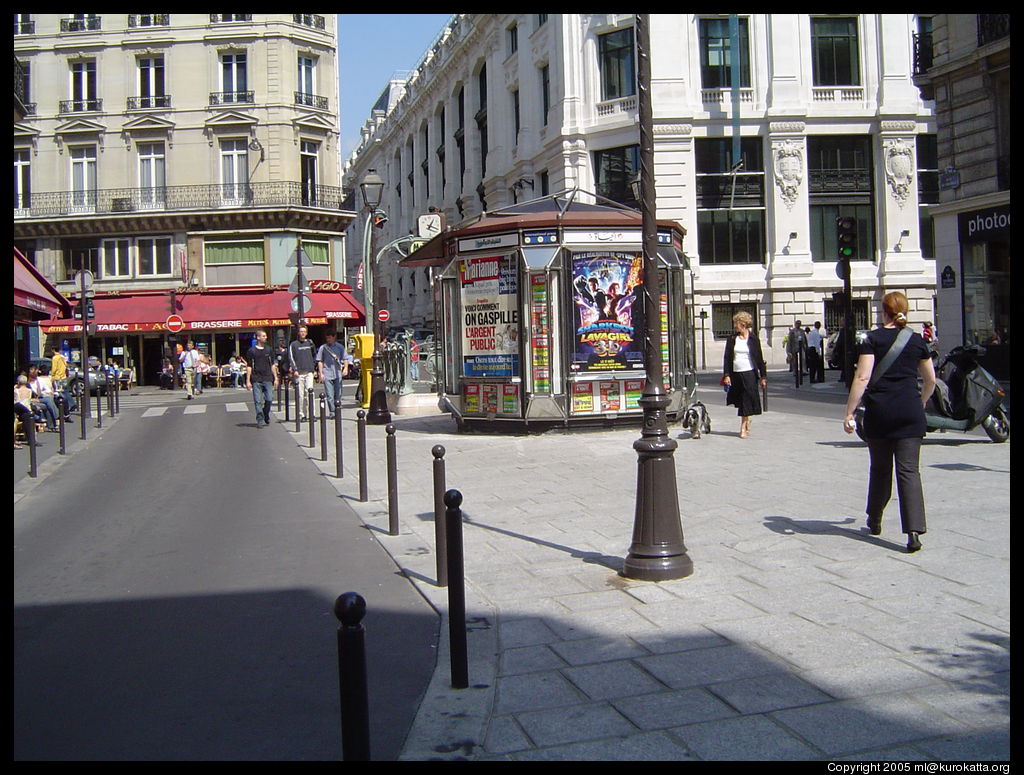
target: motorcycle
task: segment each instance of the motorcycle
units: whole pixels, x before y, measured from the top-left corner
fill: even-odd
[[[926,422],[928,431],[958,430],[966,432],[981,425],[993,443],[1007,442],[1010,434],[1010,424],[1004,402],[1005,394],[996,379],[978,363],[978,359],[985,354],[985,348],[975,344],[955,347],[935,365],[936,387],[925,409]],[[855,416],[857,434],[863,439],[863,411],[859,409]],[[933,353],[932,357],[935,361],[939,357]]]

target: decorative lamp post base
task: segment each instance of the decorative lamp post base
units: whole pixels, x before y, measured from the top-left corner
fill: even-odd
[[[366,418],[367,423],[375,425],[391,423],[392,417],[387,405],[387,396],[385,387],[383,370],[378,351],[373,354],[373,368],[371,372],[371,391],[369,407]]]

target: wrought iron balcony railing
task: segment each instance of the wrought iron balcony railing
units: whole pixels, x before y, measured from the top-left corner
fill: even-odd
[[[312,94],[297,91],[294,92],[295,104],[307,106],[325,110],[328,110],[328,98]]]
[[[157,95],[155,96],[131,96],[127,98],[127,110],[154,109],[169,109],[171,106],[171,95]]]
[[[35,24],[34,20],[30,20],[26,21],[14,21],[14,35],[26,35],[35,33]]]
[[[254,103],[254,91],[247,91],[214,92],[210,93],[210,105],[237,104],[249,104]]]
[[[862,193],[870,194],[872,190],[870,169],[847,169],[843,170],[823,169],[808,169],[808,189],[810,194]]]
[[[128,14],[128,28],[156,26],[168,26],[170,23],[170,15],[165,13],[152,13],[148,14]]]
[[[252,19],[252,14],[240,14],[236,13],[220,14],[216,14],[210,13],[210,23],[213,24],[217,23],[240,22],[250,22]]]
[[[1010,14],[977,14],[977,26],[978,32],[977,37],[979,46],[982,46],[1002,38],[1010,35]]]
[[[321,30],[325,30],[325,17],[315,14],[293,14],[294,23],[315,28]]]
[[[59,113],[64,114],[68,113],[91,112],[102,112],[102,99],[95,99],[65,100],[59,101]]]
[[[60,21],[61,32],[97,31],[101,29],[101,17],[97,16],[92,16],[84,18],[62,18]]]
[[[288,207],[292,206],[331,210],[341,210],[343,198],[342,188],[326,186],[318,186],[300,182],[269,182],[265,183],[170,186],[159,188],[127,188],[61,192],[36,192],[22,198],[14,214],[16,219],[35,218],[50,218],[68,215],[94,214],[99,215],[157,211],[166,212],[219,209]]]
[[[913,76],[924,75],[933,65],[933,42],[931,33],[922,33],[918,34],[914,34],[914,51]]]

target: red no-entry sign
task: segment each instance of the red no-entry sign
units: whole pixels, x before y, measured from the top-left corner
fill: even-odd
[[[378,311],[377,315],[377,319],[382,322],[389,320],[390,314],[387,309]]]
[[[171,315],[164,321],[169,332],[176,333],[184,328],[184,322],[181,316],[177,315]]]

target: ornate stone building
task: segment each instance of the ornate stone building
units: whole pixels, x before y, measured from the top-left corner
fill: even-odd
[[[914,323],[932,317],[935,280],[932,227],[925,206],[936,192],[935,125],[931,103],[923,101],[912,80],[915,14],[754,14],[738,16],[734,38],[728,16],[716,14],[656,14],[652,16],[652,61],[658,218],[676,219],[686,230],[685,250],[695,275],[696,303],[707,315],[705,342],[709,367],[717,368],[734,312],[751,311],[771,363],[784,363],[781,340],[796,319],[835,328],[840,312],[831,295],[843,287],[836,270],[835,218],[845,214],[858,219],[860,252],[851,272],[859,326],[876,323],[877,300],[890,289],[904,290],[911,299]],[[509,204],[573,188],[632,206],[629,182],[639,167],[633,14],[462,14],[454,16],[408,79],[391,85],[363,130],[363,141],[345,165],[343,187],[354,188],[371,167],[388,181],[383,206],[390,219],[377,244],[414,230],[417,216],[437,207],[449,226]],[[380,273],[388,287],[393,322],[429,326],[433,317],[428,269],[400,269],[385,259]],[[737,126],[740,156],[732,148]]]

